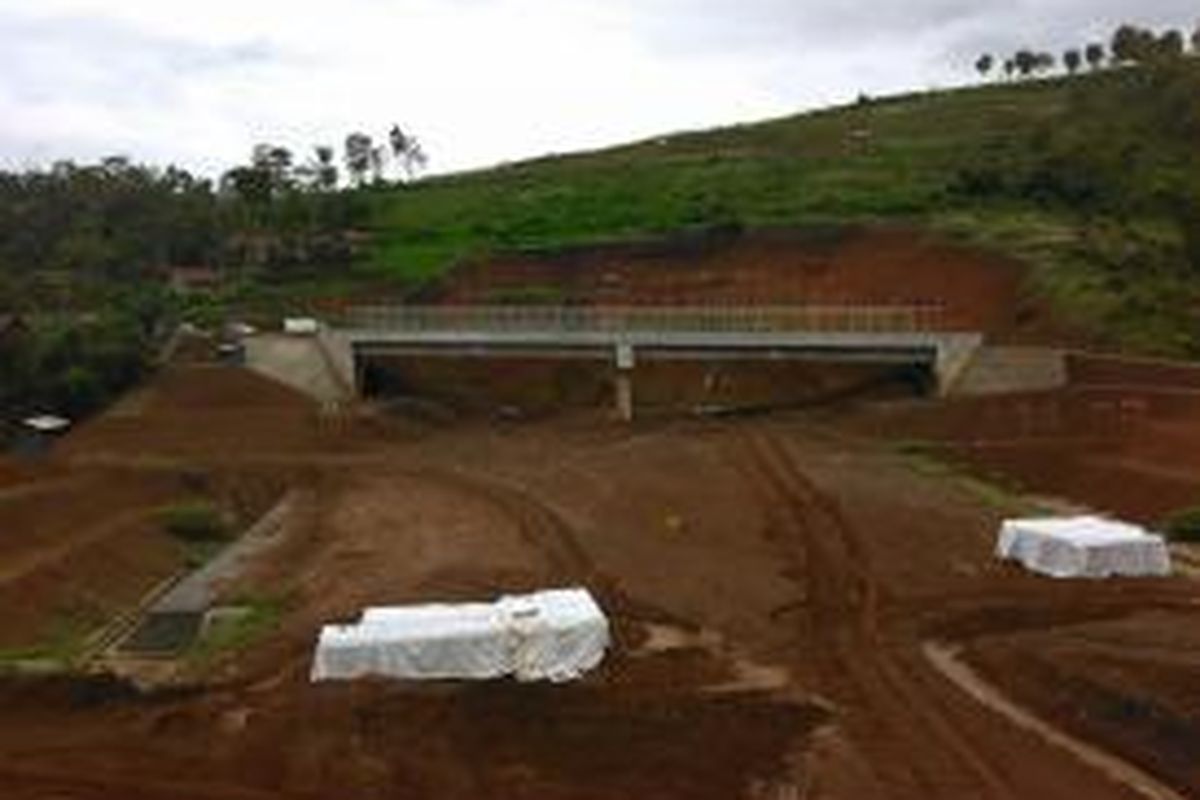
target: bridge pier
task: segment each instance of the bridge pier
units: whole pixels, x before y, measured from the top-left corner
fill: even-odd
[[[635,355],[633,346],[629,344],[617,344],[615,351],[615,360],[617,369],[615,382],[616,398],[616,408],[619,419],[625,422],[632,422],[634,418],[634,397],[633,372],[635,365]]]

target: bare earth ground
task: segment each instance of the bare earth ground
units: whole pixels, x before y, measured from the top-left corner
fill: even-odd
[[[979,253],[920,232],[901,229],[881,229],[814,232],[784,229],[746,234],[725,241],[689,242],[651,246],[599,246],[552,254],[492,259],[453,272],[436,300],[451,303],[522,302],[531,289],[548,295],[542,301],[618,305],[683,305],[701,303],[760,305],[863,305],[886,306],[937,305],[943,307],[945,327],[1000,332],[1033,327],[1038,309],[1021,304],[1020,271],[1011,261]]]
[[[1195,624],[1200,592],[1190,579],[1060,585],[997,566],[990,552],[1001,513],[954,483],[915,472],[902,457],[863,441],[839,438],[801,417],[771,421],[649,423],[626,429],[593,412],[525,426],[472,423],[426,428],[372,417],[329,419],[292,393],[243,372],[194,367],[168,372],[121,415],[100,418],[73,436],[44,480],[49,496],[85,498],[94,526],[116,517],[99,499],[141,507],[178,492],[181,468],[206,474],[211,486],[300,487],[305,493],[286,545],[227,592],[286,598],[278,629],[204,669],[200,685],[145,694],[108,679],[10,679],[0,685],[0,786],[5,798],[477,798],[1121,798],[1147,796],[982,705],[936,670],[925,654],[929,642],[962,644],[988,680],[1042,717],[1189,794],[1200,789],[1193,756],[1199,698],[1187,679],[1190,650],[1164,644]],[[353,615],[366,603],[487,597],[503,591],[572,584],[588,585],[612,616],[618,641],[601,670],[575,686],[308,685],[308,661],[319,624]],[[107,536],[65,516],[7,532],[15,563],[53,575],[62,586],[89,586],[89,571],[63,568]],[[102,572],[115,585],[129,572],[166,570],[151,547],[137,547],[138,565],[106,565]],[[1111,720],[1113,697],[1155,710]],[[1125,653],[1119,669],[1101,670],[1096,648]],[[0,514],[33,500],[0,498]]]
[[[407,421],[376,413],[321,410],[297,393],[244,370],[177,366],[67,439],[47,465],[0,464],[0,649],[43,646],[63,625],[90,624],[131,607],[141,593],[179,568],[183,556],[152,520],[160,505],[201,494],[247,522],[289,488],[299,492],[283,545],[226,590],[227,598],[269,598],[283,607],[279,624],[237,651],[178,667],[184,682],[144,692],[109,676],[0,679],[0,796],[6,800],[265,800],[269,798],[508,798],[536,800],[624,798],[791,800],[1199,797],[1200,692],[1195,681],[1200,587],[1190,578],[1062,584],[1008,569],[991,558],[996,526],[1016,501],[922,469],[906,451],[860,435],[935,441],[973,465],[1042,492],[1147,520],[1196,494],[1200,465],[1188,443],[1200,440],[1200,379],[1155,367],[1084,363],[1065,392],[969,402],[895,404],[845,413],[720,422],[661,420],[620,427],[599,411],[573,412],[534,423]],[[549,282],[563,298],[599,302],[938,302],[948,321],[1018,338],[1038,331],[1037,309],[1022,308],[1012,267],[912,233],[883,231],[800,243],[784,232],[686,252],[582,252],[551,259],[520,259],[455,276],[441,300],[489,302],[500,292]],[[507,591],[562,585],[587,585],[611,615],[617,640],[600,670],[572,686],[308,684],[309,659],[319,625],[355,615],[364,604],[485,598]],[[810,376],[785,370],[746,377],[755,392],[800,382]],[[707,375],[664,375],[663,397]],[[540,379],[508,375],[516,390]]]
[[[846,424],[856,431],[931,445],[989,475],[1029,492],[1057,496],[1154,525],[1169,513],[1200,501],[1200,367],[1086,355],[1073,355],[1069,360],[1069,385],[1061,391],[956,399],[945,402],[915,402],[865,407]]]

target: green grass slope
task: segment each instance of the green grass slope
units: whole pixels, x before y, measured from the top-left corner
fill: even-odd
[[[1100,332],[1110,344],[1144,352],[1180,354],[1192,348],[1187,319],[1178,311],[1179,281],[1169,277],[1132,286],[1116,280],[1095,262],[1096,236],[1068,211],[1023,202],[969,199],[953,189],[960,169],[991,148],[1019,146],[1040,128],[1066,121],[1072,82],[1060,79],[902,96],[759,123],[670,136],[596,152],[547,158],[430,180],[375,195],[371,273],[415,284],[434,279],[462,260],[504,251],[553,249],[588,243],[645,238],[687,229],[736,224],[747,228],[799,224],[899,222],[923,226],[1013,255],[1031,265],[1031,290],[1048,299],[1068,324]],[[1172,309],[1159,308],[1167,297],[1176,299]],[[1099,246],[1120,248],[1116,240]]]

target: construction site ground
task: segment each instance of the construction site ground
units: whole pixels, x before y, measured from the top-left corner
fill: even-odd
[[[1200,655],[1200,586],[1186,568],[1167,580],[1052,581],[995,561],[992,549],[1001,519],[1056,502],[1150,518],[1186,500],[1200,483],[1200,461],[1176,453],[1200,431],[1187,369],[1076,358],[1067,389],[1028,396],[949,401],[860,398],[810,411],[721,419],[660,415],[621,425],[600,405],[523,421],[479,413],[453,419],[320,404],[249,370],[192,363],[167,368],[136,394],[68,436],[45,463],[0,463],[0,653],[5,664],[75,654],[78,642],[188,565],[189,552],[163,531],[157,510],[198,496],[218,505],[243,529],[291,492],[281,542],[221,589],[225,605],[270,610],[267,622],[223,649],[202,646],[151,668],[102,658],[58,675],[9,674],[0,680],[0,795],[7,800],[265,800],[269,798],[507,798],[541,800],[651,797],[768,800],[1168,798],[1200,796],[1200,690],[1193,678]],[[363,682],[313,685],[307,675],[319,626],[353,619],[365,605],[487,599],[506,592],[575,585],[590,588],[613,621],[614,644],[599,670],[570,685]]]
[[[100,611],[115,612],[178,566],[164,533],[145,521],[143,510],[199,490],[230,503],[241,486],[247,516],[268,506],[284,486],[301,490],[285,544],[227,588],[230,597],[278,597],[283,609],[277,624],[250,643],[198,665],[186,660],[166,686],[145,690],[105,677],[8,678],[0,687],[0,782],[7,797],[239,798],[333,796],[579,798],[608,797],[1137,797],[1137,789],[981,703],[941,672],[928,647],[957,647],[988,681],[1054,725],[1186,794],[1200,787],[1194,757],[1196,693],[1187,680],[1189,651],[1162,642],[1188,641],[1200,595],[1191,579],[1056,584],[995,563],[991,544],[1005,509],[952,480],[925,474],[892,448],[837,433],[805,416],[767,420],[652,422],[626,429],[597,410],[527,425],[468,420],[446,427],[362,415],[328,419],[307,401],[245,370],[192,366],[166,372],[135,403],[76,432],[39,475],[17,475],[4,489],[5,571],[0,577],[7,644],[32,647],[60,619],[78,619],[63,598],[84,597]],[[356,684],[313,686],[306,675],[318,626],[352,618],[364,605],[490,597],[499,593],[565,585],[587,585],[612,616],[617,641],[600,671],[569,686]]]

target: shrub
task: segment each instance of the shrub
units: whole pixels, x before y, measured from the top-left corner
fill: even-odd
[[[217,540],[227,538],[230,534],[229,526],[220,511],[212,503],[205,501],[193,501],[172,506],[161,511],[161,521],[167,532],[183,540],[192,542]]]
[[[1169,515],[1164,521],[1164,527],[1169,538],[1175,541],[1190,542],[1200,542],[1200,506],[1194,506],[1181,509]]]

